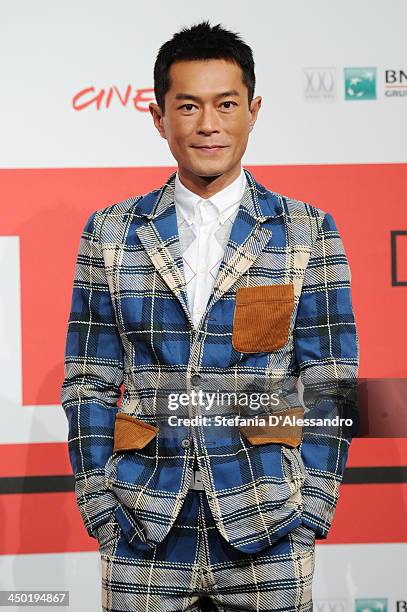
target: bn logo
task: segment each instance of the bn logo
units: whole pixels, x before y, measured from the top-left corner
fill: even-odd
[[[406,72],[402,70],[385,70],[385,80],[386,84],[398,84],[407,83],[407,72]]]
[[[389,69],[385,71],[385,96],[393,98],[403,98],[407,96],[407,71],[401,70],[395,70]]]

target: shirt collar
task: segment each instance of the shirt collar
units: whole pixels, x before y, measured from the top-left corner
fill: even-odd
[[[233,209],[237,207],[242,198],[246,184],[246,178],[242,167],[240,175],[230,184],[207,199],[217,208],[219,221],[223,224],[226,219],[232,214]],[[196,209],[203,200],[200,196],[191,191],[182,184],[177,173],[175,178],[174,193],[175,205],[189,226],[194,221]]]

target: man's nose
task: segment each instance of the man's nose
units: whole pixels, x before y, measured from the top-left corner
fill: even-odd
[[[202,110],[197,127],[198,132],[208,134],[210,134],[216,131],[219,131],[219,118],[215,109],[207,107]]]

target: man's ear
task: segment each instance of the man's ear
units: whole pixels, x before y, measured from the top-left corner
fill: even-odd
[[[159,105],[150,101],[149,106],[149,110],[153,118],[153,122],[159,133],[161,137],[166,139],[165,129],[163,123],[163,114],[161,109]]]
[[[257,97],[253,99],[250,105],[250,112],[251,116],[250,125],[250,132],[253,127],[257,119],[257,116],[261,106],[262,100],[261,96],[257,96]]]

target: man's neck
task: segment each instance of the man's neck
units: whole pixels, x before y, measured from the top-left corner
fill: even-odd
[[[232,183],[241,173],[241,165],[238,165],[229,172],[217,176],[205,177],[199,176],[178,168],[178,176],[182,184],[188,189],[203,199],[208,199]]]

